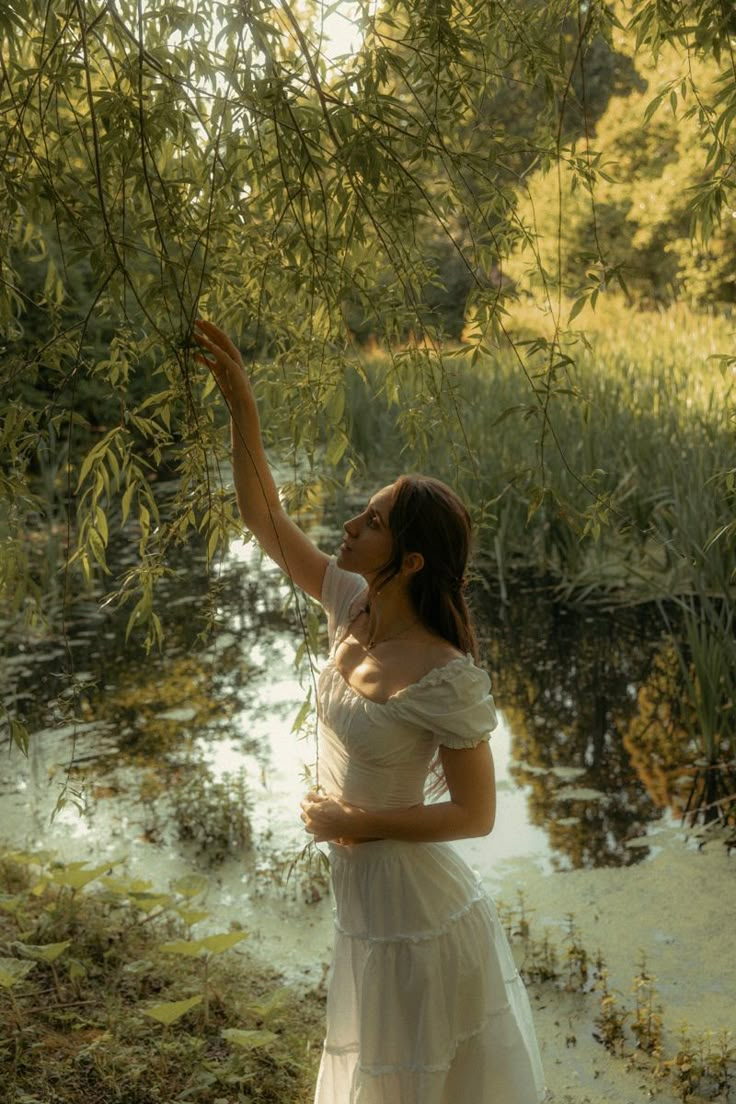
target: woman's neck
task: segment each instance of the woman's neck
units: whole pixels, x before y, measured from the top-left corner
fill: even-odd
[[[395,638],[422,623],[406,588],[392,587],[393,579],[383,587],[369,595],[366,610],[368,617],[368,640],[372,647],[385,640]]]

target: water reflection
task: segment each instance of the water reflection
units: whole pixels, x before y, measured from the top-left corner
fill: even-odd
[[[68,805],[50,833],[56,838],[156,845],[195,858],[177,831],[175,792],[198,781],[204,806],[226,781],[243,773],[255,846],[250,869],[254,876],[269,851],[277,860],[297,851],[303,842],[297,802],[314,775],[316,750],[308,726],[306,736],[293,732],[294,718],[315,683],[308,661],[298,677],[293,662],[310,609],[302,598],[298,617],[289,584],[251,545],[238,545],[209,579],[203,557],[183,548],[163,585],[161,609],[166,628],[165,654],[146,657],[122,644],[127,614],[101,609],[88,599],[74,607],[68,642],[47,640],[21,654],[9,646],[2,670],[13,679],[13,703],[32,731],[29,762],[12,755],[0,797],[5,831],[20,845],[45,843],[49,835],[48,817],[71,758],[70,787],[80,809]],[[507,609],[486,590],[475,595],[486,661],[503,720],[493,739],[499,787],[499,819],[491,838],[467,846],[484,872],[510,858],[530,856],[557,868],[632,864],[647,855],[646,827],[666,808],[681,809],[683,791],[674,784],[691,749],[683,731],[662,714],[662,701],[674,692],[659,625],[644,611],[586,617],[561,609],[537,591],[519,589]],[[73,693],[58,695],[59,668],[72,655],[76,673]]]
[[[556,868],[631,865],[648,853],[640,841],[647,824],[661,816],[661,805],[654,800],[626,741],[638,709],[638,687],[647,680],[660,642],[657,622],[644,610],[583,616],[561,608],[537,589],[516,594],[508,610],[486,600],[484,634],[488,665],[495,675],[496,694],[513,730],[511,777],[529,787],[528,809],[531,823],[546,828]]]

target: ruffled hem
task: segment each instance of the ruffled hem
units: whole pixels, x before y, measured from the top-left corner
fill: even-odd
[[[507,1004],[501,1008],[489,1014],[478,1027],[457,1037],[450,1046],[446,1060],[436,1064],[417,1063],[394,1065],[368,1065],[358,1062],[358,1067],[361,1073],[374,1077],[398,1074],[429,1074],[446,1072],[450,1070],[458,1050],[462,1044],[479,1035],[490,1027],[493,1021],[500,1016],[511,1014],[511,1005]],[[342,1057],[348,1054],[359,1054],[359,1046],[334,1048],[325,1043],[324,1050],[326,1054]]]
[[[323,1051],[314,1104],[459,1104],[489,1104],[492,1100],[510,1104],[542,1104],[548,1097],[531,1023],[519,1019],[519,1008],[510,1005],[494,1016],[488,1016],[479,1028],[456,1038],[445,1062],[419,1061],[386,1063],[366,1062],[358,1045],[335,1047],[326,1044]]]
[[[341,926],[336,916],[334,922],[336,931],[348,938],[375,944],[396,943],[418,943],[438,938],[446,934],[472,910],[481,905],[487,905],[487,896],[479,886],[476,893],[463,907],[448,916],[442,925],[417,932],[398,932],[387,935],[371,935],[366,932],[360,932],[350,931]]]

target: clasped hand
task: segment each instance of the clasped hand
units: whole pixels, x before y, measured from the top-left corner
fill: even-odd
[[[336,842],[344,844],[352,843],[355,830],[355,818],[358,810],[333,795],[325,795],[313,790],[309,792],[301,803],[302,812],[301,816],[305,829],[313,838],[315,842]]]

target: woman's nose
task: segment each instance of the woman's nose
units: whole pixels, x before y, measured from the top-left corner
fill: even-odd
[[[348,536],[355,536],[356,532],[356,525],[357,517],[345,522],[343,526],[344,530]]]

